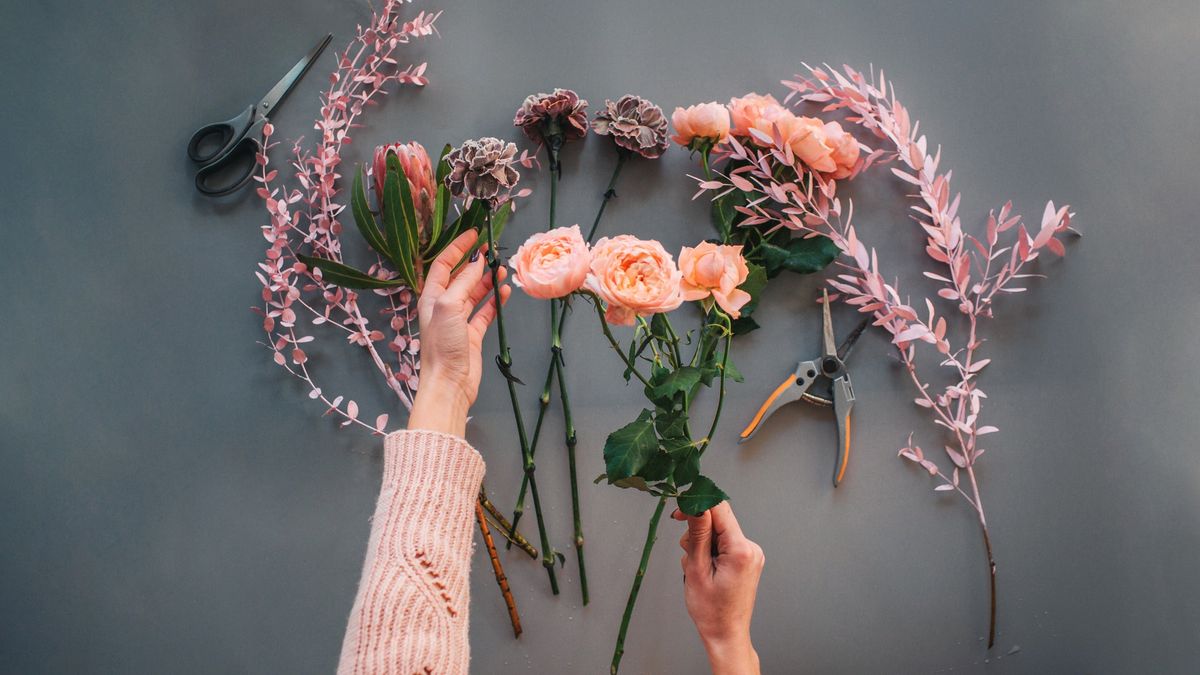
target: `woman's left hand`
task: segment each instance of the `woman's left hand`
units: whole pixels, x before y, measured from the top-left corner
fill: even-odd
[[[496,315],[491,275],[481,251],[454,273],[453,268],[467,253],[476,240],[477,232],[471,231],[462,234],[449,245],[432,264],[417,306],[421,341],[421,368],[417,395],[409,419],[408,428],[441,431],[460,436],[464,435],[467,413],[477,396],[482,370],[482,339]],[[502,303],[507,301],[512,289],[505,284],[501,284],[499,295]],[[501,267],[498,278],[505,279],[507,270]]]

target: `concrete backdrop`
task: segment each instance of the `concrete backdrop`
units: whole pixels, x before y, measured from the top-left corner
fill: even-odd
[[[510,118],[525,93],[571,86],[594,104],[634,91],[666,107],[779,88],[803,61],[882,65],[953,171],[968,228],[1007,199],[1035,219],[1047,199],[1073,204],[1086,237],[1039,269],[1052,277],[1001,303],[989,330],[986,419],[1001,427],[979,469],[999,563],[999,641],[989,656],[983,646],[987,599],[981,542],[971,513],[894,455],[910,430],[926,448],[939,442],[879,333],[869,333],[850,363],[859,400],[849,481],[831,490],[833,423],[821,410],[784,410],[751,447],[734,447],[735,432],[798,354],[818,348],[817,278],[775,283],[759,312],[767,327],[742,340],[735,357],[748,382],[731,387],[723,426],[705,465],[732,497],[745,531],[767,550],[753,634],[767,672],[957,672],[1062,673],[1195,672],[1197,655],[1200,464],[1197,460],[1200,307],[1196,219],[1200,4],[1182,1],[932,2],[468,2],[445,0],[440,36],[404,53],[430,62],[428,90],[404,90],[367,116],[346,161],[362,161],[375,143],[412,137],[431,147],[489,133],[518,140]],[[341,46],[370,11],[363,1],[300,0],[68,3],[0,4],[4,204],[0,309],[0,671],[15,673],[321,673],[333,670],[357,581],[381,469],[379,439],[337,430],[260,346],[253,270],[262,253],[263,208],[250,192],[215,202],[194,194],[184,145],[193,128],[232,114],[261,94],[325,31]],[[527,633],[515,643],[482,551],[476,551],[471,633],[476,673],[599,672],[606,666],[652,503],[643,495],[594,484],[604,435],[636,414],[639,394],[624,386],[590,319],[568,327],[593,604],[581,609],[572,555],[562,573],[563,594],[551,598],[541,569],[513,552],[505,558]],[[682,604],[675,523],[664,523],[630,636],[625,673],[699,673],[706,662]],[[627,171],[603,230],[657,235],[671,249],[710,235],[704,203],[692,202],[694,164],[676,147],[660,162],[635,162]],[[880,171],[853,186],[860,228],[912,290],[921,244],[899,183]],[[468,436],[488,460],[488,483],[498,504],[511,506],[519,467],[503,383],[489,370]],[[567,150],[560,222],[590,220],[613,158],[605,143],[593,138]],[[538,460],[553,541],[569,554],[570,507],[556,415]],[[318,358],[326,380],[373,411],[399,409],[357,354],[336,363]],[[516,297],[511,309],[518,370],[536,381],[546,346],[544,307]],[[310,134],[318,90],[334,63],[328,52],[276,116],[281,139]],[[541,228],[546,176],[526,173],[535,194],[512,225],[510,243]]]

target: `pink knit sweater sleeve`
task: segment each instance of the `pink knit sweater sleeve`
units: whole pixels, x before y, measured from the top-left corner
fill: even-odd
[[[338,670],[338,674],[459,674],[468,672],[469,571],[473,537],[474,507],[484,473],[483,458],[462,438],[433,431],[401,431],[385,438],[383,482],[373,519],[362,576],[345,635]]]

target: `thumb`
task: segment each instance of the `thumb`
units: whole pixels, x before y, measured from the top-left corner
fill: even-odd
[[[710,569],[712,562],[712,546],[713,524],[712,515],[708,510],[698,516],[687,516],[688,534],[685,548],[690,562],[700,569]]]

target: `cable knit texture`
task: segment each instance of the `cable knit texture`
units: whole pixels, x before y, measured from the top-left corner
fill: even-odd
[[[484,463],[479,453],[460,437],[433,431],[400,431],[385,437],[383,483],[375,511],[361,580],[343,643],[338,674],[464,674],[468,672],[469,571],[473,536],[474,506],[484,473]]]

